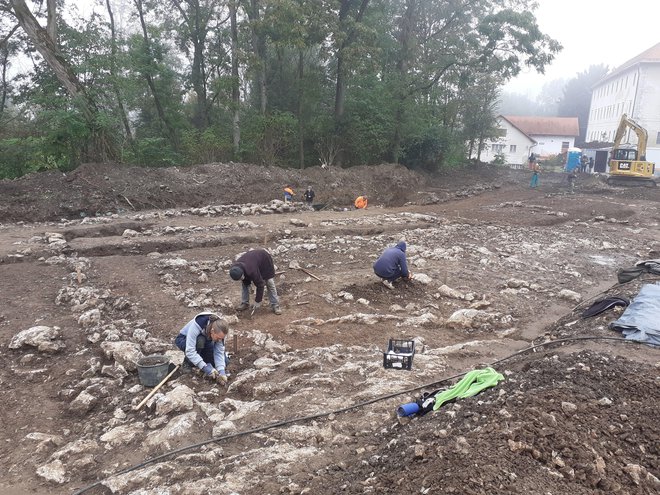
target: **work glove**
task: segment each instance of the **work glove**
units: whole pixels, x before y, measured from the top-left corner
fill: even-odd
[[[215,372],[217,375],[217,372],[213,367],[211,364],[206,364],[202,369],[203,374],[204,372],[205,377],[211,377]]]
[[[414,276],[412,272],[409,272],[409,274],[407,278],[405,279],[409,281],[413,280]]]
[[[225,371],[224,370],[217,372],[216,381],[216,382],[221,385],[226,386],[228,381],[228,377]]]

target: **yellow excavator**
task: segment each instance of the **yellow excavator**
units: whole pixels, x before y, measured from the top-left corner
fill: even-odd
[[[609,176],[606,183],[613,185],[646,185],[652,187],[657,185],[653,178],[655,166],[653,162],[646,161],[646,149],[648,137],[647,130],[623,113],[616,133],[609,163]],[[629,129],[636,133],[637,139],[637,148],[620,146],[624,136]]]

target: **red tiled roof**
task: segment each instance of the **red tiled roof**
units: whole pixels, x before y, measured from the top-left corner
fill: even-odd
[[[545,117],[523,116],[501,116],[528,136],[539,135],[574,136],[578,136],[579,132],[578,117]]]
[[[597,83],[596,86],[616,75],[640,63],[660,63],[660,43],[657,44],[616,68]]]

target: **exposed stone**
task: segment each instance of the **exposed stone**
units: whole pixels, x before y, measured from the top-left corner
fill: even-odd
[[[100,345],[107,358],[113,358],[119,364],[129,371],[135,371],[137,368],[137,362],[143,355],[138,344],[126,341],[120,341],[116,342],[104,342]]]
[[[89,310],[84,313],[79,317],[78,322],[83,328],[87,328],[91,327],[96,326],[100,323],[101,319],[101,311],[97,308]]]
[[[413,276],[413,280],[420,283],[424,285],[428,285],[432,282],[432,278],[429,276],[423,273],[414,273]]]
[[[36,474],[41,477],[48,481],[60,484],[66,483],[69,479],[66,475],[66,470],[61,460],[57,459],[50,463],[41,466],[36,470]]]
[[[578,293],[567,289],[563,289],[559,292],[558,296],[563,299],[576,303],[577,303],[581,302],[582,298],[582,296]]]
[[[185,385],[179,385],[173,389],[173,390],[162,396],[156,401],[156,413],[160,415],[165,415],[171,412],[182,412],[191,410],[193,407],[193,400],[195,393],[192,389]]]
[[[444,284],[438,288],[436,298],[441,297],[446,297],[456,299],[464,299],[464,294],[457,290],[449,287]]]
[[[178,440],[185,438],[189,431],[192,429],[197,418],[197,412],[189,412],[175,417],[170,420],[165,427],[148,435],[146,441],[147,445],[160,448],[162,450],[168,450],[171,448],[170,441]]]
[[[110,430],[100,436],[100,440],[106,444],[105,447],[109,449],[130,443],[137,438],[144,431],[145,427],[144,423],[139,422],[128,425],[121,425]]]
[[[69,404],[69,409],[73,412],[81,415],[85,414],[91,410],[97,404],[98,400],[96,397],[85,391],[83,391]]]
[[[20,332],[13,337],[9,345],[9,349],[17,349],[29,346],[36,347],[38,351],[48,353],[54,353],[60,351],[66,347],[63,341],[59,340],[60,336],[60,328],[55,326],[54,327],[42,326],[35,326]]]

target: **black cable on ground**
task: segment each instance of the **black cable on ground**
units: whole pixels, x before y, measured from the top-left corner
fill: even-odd
[[[371,404],[423,389],[432,388],[446,382],[467,375],[467,371],[437,381],[378,397],[336,410],[290,419],[283,420],[260,427],[213,438],[173,450],[147,460],[139,464],[124,469],[90,485],[84,487],[73,493],[73,495],[79,495],[99,485],[107,478],[123,475],[167,458],[208,444],[261,432],[271,429],[294,423],[307,421],[345,412],[364,407]],[[489,364],[491,367],[538,348],[571,342],[594,340],[604,340],[627,343],[643,344],[644,343],[619,337],[593,336],[585,336],[583,337],[573,337],[549,341],[530,346]]]

